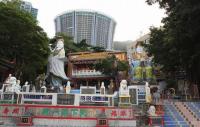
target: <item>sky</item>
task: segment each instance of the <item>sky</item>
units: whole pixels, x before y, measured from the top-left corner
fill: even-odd
[[[117,23],[114,36],[114,41],[118,41],[135,40],[141,36],[149,32],[149,27],[154,26],[158,27],[162,25],[161,22],[162,19],[165,15],[164,10],[161,10],[158,5],[156,5],[150,6],[145,3],[146,0],[26,0],[24,1],[28,1],[32,3],[33,7],[38,9],[38,16],[37,18],[39,22],[39,25],[42,27],[49,37],[53,37],[55,34],[55,29],[54,20],[56,16],[66,11],[80,9],[92,10],[96,11],[101,12],[113,18]]]

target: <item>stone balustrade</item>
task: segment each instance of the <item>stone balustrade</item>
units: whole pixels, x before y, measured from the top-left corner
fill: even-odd
[[[78,70],[72,72],[72,76],[92,76],[90,75],[95,76],[99,76],[103,74],[99,71],[93,70],[81,70],[77,71]]]

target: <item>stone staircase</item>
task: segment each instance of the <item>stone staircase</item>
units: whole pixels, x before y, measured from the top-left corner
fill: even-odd
[[[191,104],[195,102],[175,102],[174,104],[175,106],[181,114],[189,124],[191,127],[199,127],[200,125],[200,119],[198,114],[197,114],[199,110],[197,109],[195,109],[195,105],[193,105]]]
[[[183,115],[181,113],[177,108],[174,102],[167,102],[169,103],[165,103],[164,106],[164,126],[167,127],[190,127],[189,122],[187,122]]]

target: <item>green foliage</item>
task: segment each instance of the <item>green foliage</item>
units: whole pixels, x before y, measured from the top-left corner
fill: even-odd
[[[73,38],[64,34],[65,33],[58,33],[55,35],[60,36],[62,36],[64,39],[65,51],[67,55],[67,53],[76,52],[83,52],[87,51],[96,52],[101,52],[105,51],[105,49],[101,47],[96,46],[96,47],[90,45],[86,43],[86,39],[84,39],[79,43],[75,43],[73,42]],[[57,39],[53,38],[51,40],[50,38],[50,43],[53,44],[57,41],[55,40]]]
[[[114,56],[111,56],[107,57],[108,58],[102,60],[99,62],[95,64],[95,69],[102,72],[102,73],[106,75],[113,76],[116,74],[116,64],[117,58]]]
[[[105,48],[96,46],[97,47],[91,47],[91,49],[95,52],[104,52],[105,50]]]
[[[175,71],[183,70],[187,72],[187,79],[192,82],[196,83],[200,83],[200,78],[199,80],[200,74],[200,34],[199,36],[200,30],[200,1],[198,0],[146,0],[150,4],[159,3],[160,7],[166,9],[167,16],[162,21],[164,25],[160,30],[155,28],[151,29],[151,33],[150,44],[146,46],[150,54],[154,56],[154,61],[159,64],[163,65],[164,68],[168,71],[174,72]]]
[[[128,67],[128,63],[125,61],[120,61],[113,55],[114,56],[110,56],[100,61],[94,65],[95,69],[102,72],[103,74],[108,75],[113,77],[117,76],[117,72],[120,71],[127,71],[129,66]]]
[[[26,80],[33,80],[36,76],[39,73],[44,71],[44,66],[46,65],[49,52],[48,47],[48,39],[46,34],[43,30],[42,28],[37,25],[37,21],[32,17],[32,15],[22,10],[20,10],[19,3],[21,1],[14,0],[12,1],[4,1],[0,2],[0,46],[1,50],[0,51],[0,55],[1,57],[9,60],[13,60],[16,62],[15,67],[15,75],[23,81]]]

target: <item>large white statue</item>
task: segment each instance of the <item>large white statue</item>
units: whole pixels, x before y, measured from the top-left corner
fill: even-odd
[[[126,80],[122,80],[120,83],[119,94],[122,95],[129,95],[129,91],[127,85],[127,81]]]
[[[53,90],[57,89],[57,92],[64,92],[63,90],[62,81],[64,80],[68,80],[68,78],[65,73],[64,68],[64,61],[66,60],[65,55],[64,44],[64,40],[60,37],[58,37],[54,48],[52,49],[50,46],[51,54],[49,57],[48,61],[47,76],[51,86]]]
[[[147,81],[145,85],[146,99],[146,103],[150,103],[152,99],[151,96],[149,84]]]

